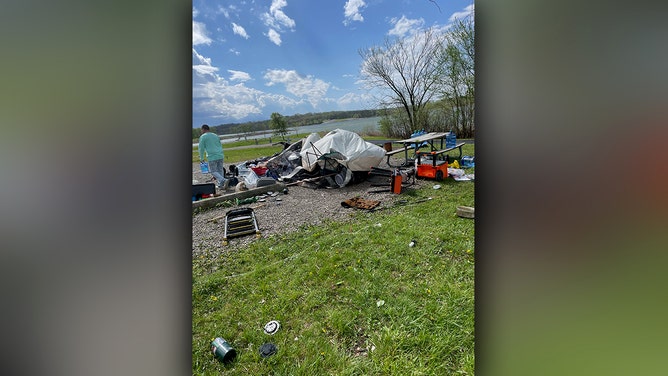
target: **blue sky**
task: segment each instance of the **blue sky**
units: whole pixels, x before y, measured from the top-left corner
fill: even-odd
[[[193,0],[193,127],[250,121],[268,120],[272,112],[288,115],[302,113],[377,108],[371,94],[358,81],[362,60],[358,51],[364,48],[381,45],[386,38],[407,37],[416,31],[430,27],[445,29],[458,17],[462,17],[473,11],[473,0],[325,0],[225,0],[213,1]]]

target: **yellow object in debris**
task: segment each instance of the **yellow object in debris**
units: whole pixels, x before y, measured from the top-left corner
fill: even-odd
[[[455,160],[449,165],[453,168],[459,169],[460,167],[459,162],[456,160]]]

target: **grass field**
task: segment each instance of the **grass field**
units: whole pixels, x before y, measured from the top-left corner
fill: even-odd
[[[288,235],[259,239],[246,248],[232,250],[230,254],[221,258],[200,257],[193,259],[192,314],[192,374],[268,375],[474,375],[474,221],[457,217],[455,211],[458,205],[474,206],[474,184],[446,179],[438,191],[428,187],[397,196],[392,207],[377,212],[357,212],[351,222],[330,222],[322,226],[308,226]],[[230,365],[222,364],[213,358],[209,346],[214,337],[224,337],[238,350],[238,357]],[[258,349],[264,342],[273,342],[278,348],[277,354],[264,360],[260,357]],[[282,327],[272,336],[265,334],[262,329],[269,320],[278,320]],[[474,145],[465,145],[464,155],[473,155]],[[408,247],[413,239],[416,245]]]

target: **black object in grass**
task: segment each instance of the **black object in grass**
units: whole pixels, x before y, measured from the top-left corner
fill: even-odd
[[[265,343],[260,347],[259,351],[262,358],[266,358],[270,356],[275,354],[277,352],[277,348],[274,344],[270,343]]]

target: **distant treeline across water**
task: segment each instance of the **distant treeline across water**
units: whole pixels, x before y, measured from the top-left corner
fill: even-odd
[[[354,111],[335,111],[316,113],[299,114],[284,116],[289,128],[301,127],[320,124],[334,120],[351,119],[361,119],[381,116],[382,110],[356,110]],[[262,121],[240,123],[230,123],[212,126],[210,123],[212,131],[220,135],[254,132],[266,130],[270,130],[269,119]],[[198,130],[199,126],[193,128]]]

